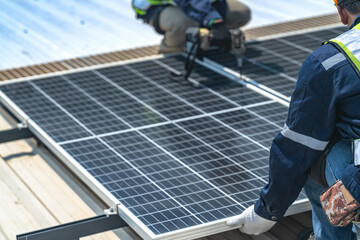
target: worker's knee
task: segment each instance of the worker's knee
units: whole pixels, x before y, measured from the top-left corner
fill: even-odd
[[[178,8],[173,6],[168,6],[161,12],[159,22],[161,29],[166,32],[170,32],[178,34],[185,34],[187,28],[199,26],[197,22],[190,18],[182,11]]]
[[[185,44],[186,36],[185,38],[186,30],[190,27],[198,27],[200,24],[193,20],[184,14],[178,7],[168,6],[161,12],[160,17],[160,27],[164,32],[164,38],[160,46],[160,53],[169,53],[174,52],[183,51]]]

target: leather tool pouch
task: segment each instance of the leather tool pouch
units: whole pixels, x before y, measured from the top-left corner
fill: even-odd
[[[320,200],[324,211],[330,223],[335,226],[345,226],[354,221],[358,221],[360,209],[360,204],[355,200],[347,189],[346,189],[341,180],[339,180],[330,187],[323,192],[320,196]]]

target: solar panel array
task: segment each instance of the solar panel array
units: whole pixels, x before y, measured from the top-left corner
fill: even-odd
[[[190,78],[200,83],[200,87],[195,87],[187,82],[178,79],[169,73],[182,71],[185,58],[181,55],[72,73],[2,85],[0,89],[62,148],[68,153],[90,174],[115,197],[154,234],[158,235],[205,224],[239,214],[256,200],[262,186],[268,182],[268,156],[272,140],[283,127],[287,112],[287,107],[209,69],[197,64]],[[309,52],[304,50],[312,47],[328,32],[336,36],[337,29],[301,36],[310,40],[300,47],[297,36],[249,44],[244,73],[251,78],[287,95],[291,93],[301,62]],[[229,68],[234,66],[228,54],[213,55],[208,56]],[[306,199],[302,192],[298,199]]]

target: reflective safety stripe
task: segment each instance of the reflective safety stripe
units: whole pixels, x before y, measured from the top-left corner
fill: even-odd
[[[171,0],[132,0],[132,6],[136,13],[137,13],[140,15],[145,15],[147,10],[153,5],[162,5],[173,4],[173,1]],[[212,3],[216,2],[218,0],[211,0]]]
[[[152,5],[162,5],[172,3],[172,0],[146,0]]]
[[[341,53],[339,53],[335,55],[328,59],[323,62],[322,61],[323,68],[324,66],[325,70],[327,70],[339,63],[347,59],[346,58],[346,57]]]
[[[350,61],[351,61],[353,66],[358,70],[359,73],[360,69],[360,23],[353,28],[345,33],[334,39],[330,40],[330,42],[332,42],[336,44],[347,56],[349,60]]]
[[[309,136],[303,135],[305,134],[298,133],[289,129],[287,125],[285,125],[285,127],[281,132],[282,135],[287,138],[293,141],[301,144],[312,149],[322,151],[324,150],[329,142],[319,140]]]

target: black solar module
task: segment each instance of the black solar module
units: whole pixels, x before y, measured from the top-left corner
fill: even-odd
[[[31,119],[30,125],[63,160],[77,170],[81,178],[111,203],[118,204],[119,213],[144,239],[192,239],[228,229],[224,223],[226,218],[239,214],[256,200],[262,186],[268,181],[268,157],[272,139],[282,130],[288,107],[275,96],[269,98],[269,94],[261,90],[253,91],[246,87],[246,83],[213,71],[205,65],[196,64],[190,77],[200,85],[195,87],[183,80],[176,78],[169,73],[182,71],[185,57],[177,55],[130,63],[71,72],[52,76],[3,84],[0,88],[4,95],[0,95],[2,103],[26,119]],[[296,81],[296,73],[304,59],[322,36],[331,33],[335,35],[339,28],[314,33],[269,40],[249,44],[244,73],[248,77],[289,97]],[[208,57],[228,67],[234,67],[230,55],[210,53]],[[306,196],[302,192],[293,207],[295,212],[306,210],[308,206]],[[306,39],[306,43],[298,42],[299,37]]]

